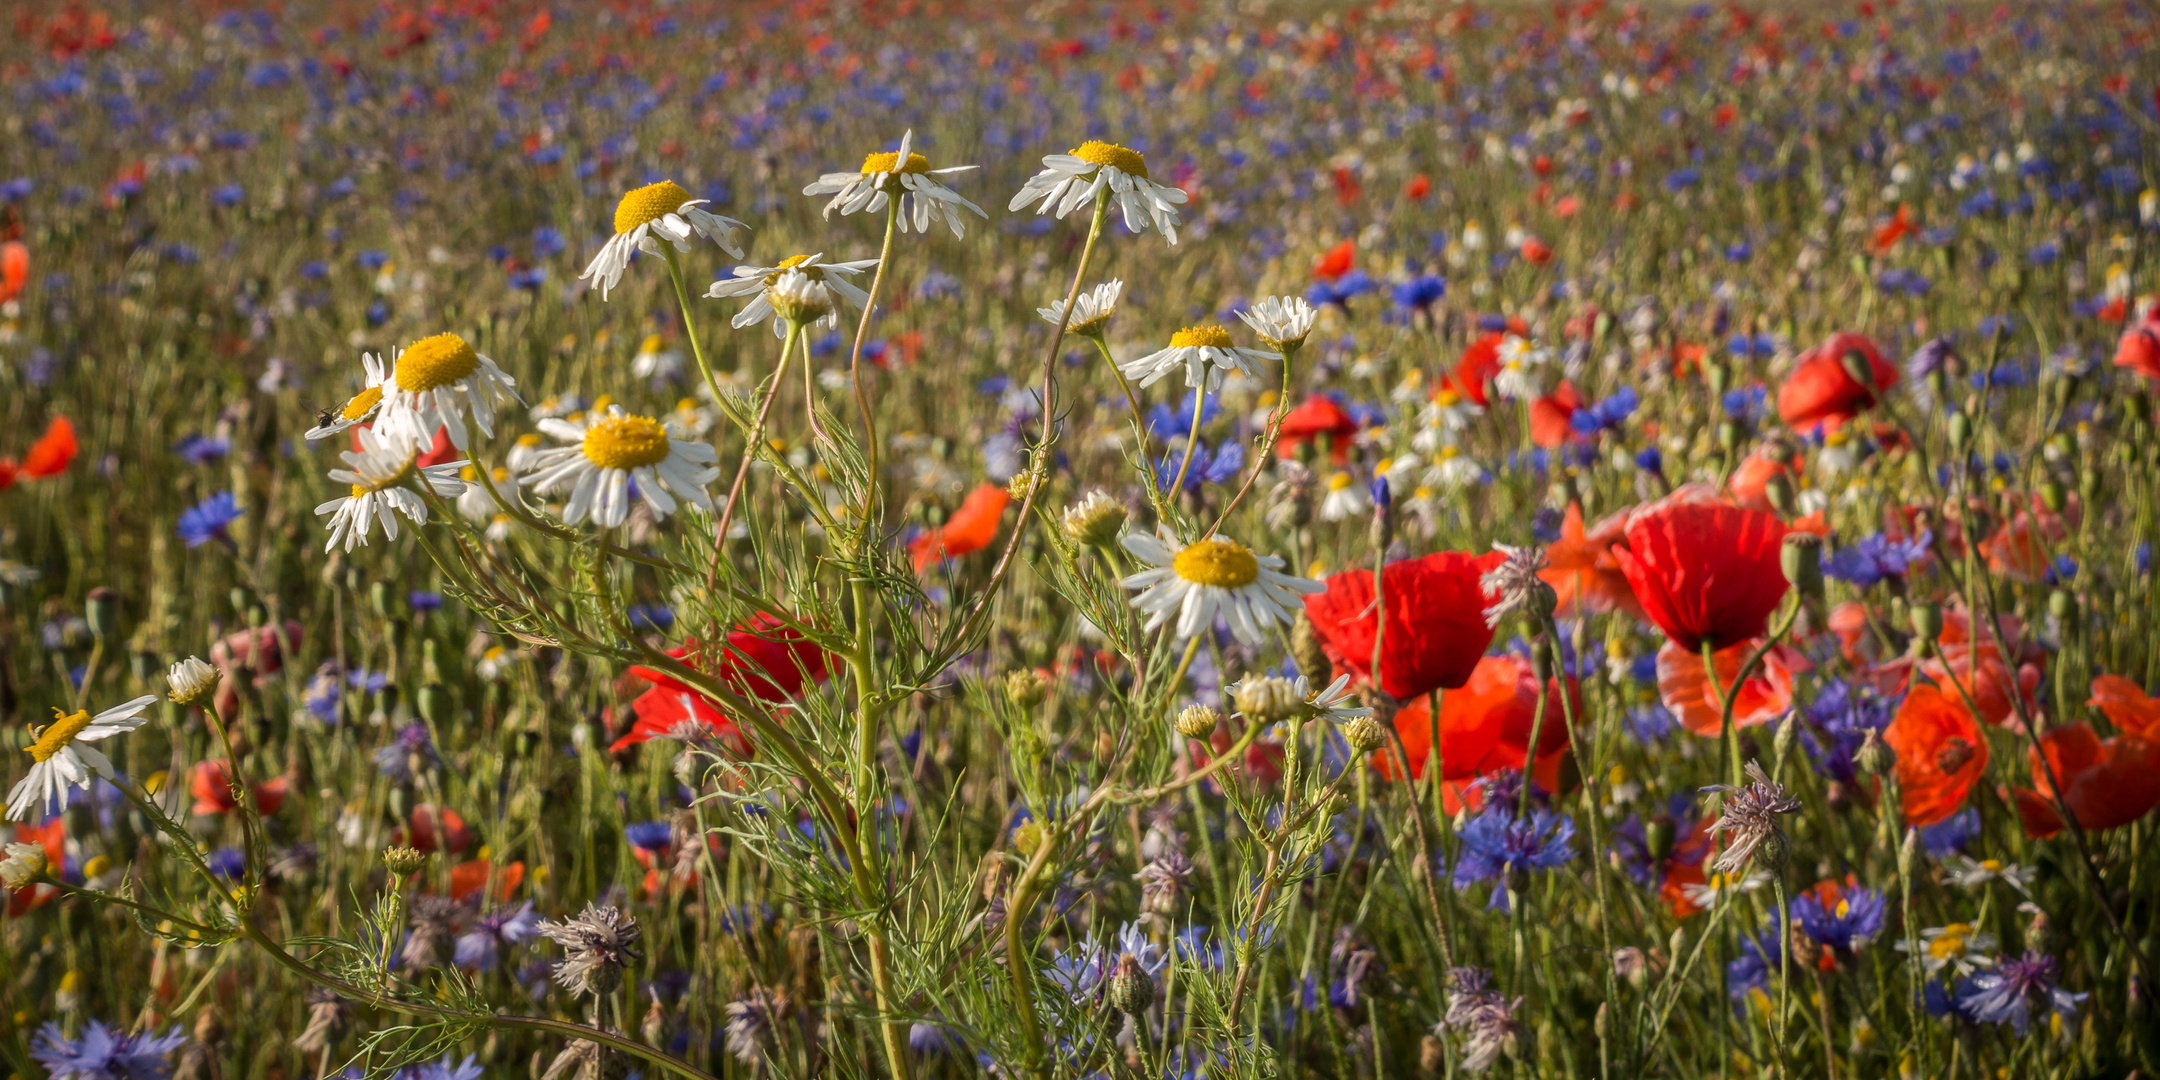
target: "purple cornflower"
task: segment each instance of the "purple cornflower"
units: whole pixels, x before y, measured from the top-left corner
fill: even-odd
[[[1901,540],[1892,540],[1882,533],[1875,533],[1852,545],[1840,548],[1823,560],[1822,569],[1827,576],[1865,589],[1888,579],[1902,580],[1914,566],[1927,556],[1932,537],[1930,532],[1923,530],[1919,535]]]
[[[1242,443],[1226,439],[1211,452],[1203,446],[1196,448],[1192,463],[1185,478],[1185,491],[1198,491],[1205,484],[1224,484],[1240,475],[1244,461],[1244,449]],[[1167,456],[1156,464],[1157,488],[1167,491],[1176,480],[1179,468],[1183,461],[1182,452]]]
[[[164,1080],[173,1068],[165,1059],[188,1039],[177,1024],[166,1035],[132,1034],[109,1028],[94,1018],[85,1023],[80,1039],[68,1040],[58,1024],[47,1023],[38,1030],[38,1045],[32,1047],[29,1054],[54,1077],[70,1077],[76,1080]]]
[[[1956,1004],[1976,1022],[2010,1024],[2021,1036],[2028,1031],[2033,1007],[2037,1005],[2067,1019],[2075,1016],[2078,1004],[2090,995],[2065,991],[2057,985],[2059,969],[2056,959],[2035,951],[2028,951],[2021,957],[2000,959],[1993,969],[1976,974],[1959,986]]]
[[[1772,925],[1758,937],[1747,937],[1742,940],[1741,955],[1727,964],[1727,979],[1728,993],[1736,1008],[1744,1004],[1752,993],[1759,991],[1767,992],[1772,976],[1778,973],[1781,962],[1778,925],[1773,912]]]
[[[416,768],[431,767],[441,762],[427,728],[423,723],[414,723],[401,728],[394,742],[375,751],[375,760],[380,772],[398,784],[410,784],[414,780]]]
[[[1792,917],[1809,937],[1826,948],[1848,955],[1880,935],[1885,925],[1887,909],[1883,893],[1849,882],[1843,888],[1830,883],[1800,894],[1791,903]]]
[[[502,946],[518,944],[535,933],[538,921],[533,912],[533,901],[527,900],[515,909],[501,909],[481,916],[455,940],[453,961],[458,967],[487,972],[496,966]]]
[[[477,1062],[477,1055],[467,1055],[463,1062],[458,1062],[447,1051],[440,1061],[407,1066],[393,1074],[393,1080],[478,1080],[483,1074],[483,1069]]]
[[[1832,682],[1825,685],[1807,711],[1809,723],[1800,729],[1801,741],[1818,773],[1849,785],[1857,782],[1855,755],[1871,732],[1879,733],[1886,729],[1895,711],[1895,703],[1883,698],[1867,687]]]
[[[1460,890],[1476,883],[1498,881],[1537,869],[1553,869],[1570,860],[1574,854],[1571,844],[1574,828],[1571,818],[1538,807],[1526,818],[1517,818],[1500,807],[1492,807],[1471,820],[1458,832],[1463,846],[1453,872],[1453,884]],[[1495,889],[1488,907],[1499,910],[1507,910],[1507,889]],[[1521,881],[1512,881],[1509,888],[1521,889]]]

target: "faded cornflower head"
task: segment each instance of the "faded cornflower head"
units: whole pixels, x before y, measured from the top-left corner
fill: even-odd
[[[1458,1064],[1464,1072],[1479,1073],[1488,1070],[1516,1045],[1523,1028],[1514,1016],[1524,1000],[1520,997],[1511,999],[1490,986],[1490,975],[1481,969],[1458,967],[1450,972],[1449,1006],[1440,1026],[1463,1037],[1465,1044]]]
[[[1727,841],[1711,868],[1720,873],[1740,873],[1760,852],[1767,868],[1774,871],[1783,865],[1787,841],[1777,816],[1796,813],[1803,805],[1781,785],[1771,781],[1758,762],[1750,761],[1745,769],[1749,783],[1740,786],[1714,785],[1702,790],[1721,794],[1720,817],[1710,830],[1710,835],[1727,834]]]
[[[218,669],[196,657],[190,656],[184,660],[172,664],[167,675],[171,701],[180,704],[189,704],[216,686],[219,676]]]
[[[602,1044],[584,1039],[573,1039],[567,1044],[541,1076],[541,1080],[623,1080],[629,1073],[632,1059],[620,1052]],[[609,1028],[614,1035],[622,1033]]]
[[[414,897],[409,908],[410,930],[400,954],[401,961],[407,969],[425,969],[436,965],[438,948],[454,939],[466,911],[462,905],[446,896],[422,893]]]
[[[1544,550],[1535,546],[1517,547],[1495,542],[1493,550],[1504,555],[1504,560],[1481,577],[1480,584],[1491,601],[1483,611],[1487,625],[1494,628],[1508,614],[1518,610],[1539,621],[1550,615],[1557,603],[1553,590],[1538,574],[1548,565]]]
[[[726,1005],[725,1043],[730,1053],[745,1065],[755,1066],[763,1059],[763,1044],[773,1032],[779,1019],[787,1011],[788,999],[782,990],[752,987],[747,994]]]
[[[418,773],[430,770],[441,761],[426,724],[416,722],[402,727],[393,741],[375,751],[375,761],[380,774],[400,785],[410,785]]]
[[[350,1018],[351,1006],[334,992],[322,987],[310,987],[304,997],[308,1012],[307,1026],[292,1041],[293,1048],[308,1057],[316,1057],[326,1052],[343,1032]]]
[[[540,922],[538,932],[564,948],[566,958],[554,968],[554,980],[577,993],[603,997],[619,987],[626,962],[643,958],[637,945],[642,933],[635,920],[616,907],[589,904],[578,916],[569,920]]]
[[[1172,849],[1143,865],[1136,876],[1140,885],[1142,910],[1153,915],[1175,915],[1183,905],[1195,867],[1182,852]]]

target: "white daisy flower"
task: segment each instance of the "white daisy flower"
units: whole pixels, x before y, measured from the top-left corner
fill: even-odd
[[[1187,327],[1173,335],[1167,348],[1118,364],[1120,372],[1144,388],[1181,368],[1185,369],[1187,387],[1204,387],[1209,393],[1220,388],[1226,370],[1235,370],[1255,378],[1259,375],[1258,362],[1274,360],[1269,354],[1233,345],[1228,331],[1218,325]]]
[[[613,529],[623,524],[631,510],[631,482],[656,519],[663,519],[678,509],[677,495],[709,513],[713,506],[704,486],[718,477],[717,453],[709,444],[673,439],[659,419],[629,415],[612,406],[604,416],[589,416],[582,424],[560,419],[543,421],[540,428],[549,435],[573,444],[540,452],[527,482],[539,492],[570,492],[562,520],[575,525],[590,517],[598,527]]]
[[[1134,607],[1151,615],[1145,629],[1152,631],[1175,618],[1176,637],[1186,640],[1212,627],[1218,613],[1226,617],[1235,637],[1249,644],[1259,645],[1269,624],[1291,625],[1299,606],[1298,595],[1325,591],[1322,583],[1277,572],[1285,563],[1280,556],[1257,557],[1248,547],[1226,537],[1211,537],[1177,548],[1164,537],[1129,533],[1121,542],[1126,551],[1154,567],[1121,580],[1124,587],[1141,591],[1131,600]]]
[[[528,414],[529,418],[536,421],[553,417],[567,416],[584,410],[587,406],[583,398],[574,394],[551,395],[529,409]]]
[[[634,376],[643,379],[672,379],[683,371],[683,359],[680,351],[664,349],[661,337],[655,334],[646,337],[641,344],[639,351],[632,357],[631,369]]]
[[[827,173],[802,190],[804,195],[834,195],[823,210],[827,220],[837,208],[843,216],[859,211],[882,211],[896,190],[901,201],[897,222],[901,231],[925,233],[933,222],[943,219],[957,237],[964,237],[963,208],[987,219],[986,212],[935,178],[977,169],[973,164],[932,170],[924,155],[911,153],[912,129],[904,135],[897,152],[868,154],[859,171]]]
[[[364,388],[337,411],[325,409],[317,416],[317,424],[303,435],[309,442],[325,438],[372,418],[383,400],[387,373],[380,355],[363,353],[362,359],[365,376]]]
[[[1318,512],[1323,521],[1333,522],[1358,518],[1371,512],[1371,501],[1364,487],[1356,482],[1351,473],[1338,470],[1330,475],[1327,481],[1327,490]]]
[[[737,330],[762,322],[778,313],[773,325],[776,338],[785,336],[785,324],[838,326],[837,308],[842,301],[858,310],[869,300],[865,291],[845,279],[877,266],[877,259],[824,264],[822,253],[792,257],[775,266],[736,266],[732,278],[715,281],[705,295],[712,298],[751,296],[755,298],[730,321]]]
[[[1769,884],[1770,879],[1768,875],[1759,871],[1752,871],[1737,880],[1722,872],[1712,872],[1704,883],[1689,883],[1682,885],[1682,892],[1686,899],[1697,907],[1706,910],[1713,907],[1719,894],[1728,888],[1743,893],[1754,892]]]
[[[1404,454],[1384,460],[1375,471],[1387,479],[1391,490],[1397,492],[1411,490],[1417,486],[1422,472],[1420,459],[1416,455]]]
[[[1176,207],[1189,199],[1183,190],[1151,181],[1143,155],[1126,147],[1090,140],[1068,154],[1044,156],[1044,170],[1029,178],[1007,207],[1016,212],[1029,203],[1040,201],[1035,211],[1063,218],[1079,207],[1090,203],[1107,187],[1129,230],[1140,233],[1151,227],[1161,232],[1169,243],[1175,246],[1179,215]]]
[[[1523,337],[1510,334],[1500,344],[1498,354],[1502,366],[1494,378],[1495,388],[1502,397],[1512,400],[1532,400],[1542,394],[1541,380],[1538,371],[1550,358],[1550,353],[1532,347]]]
[[[1282,352],[1294,351],[1302,345],[1313,329],[1317,316],[1316,310],[1300,296],[1268,296],[1239,313],[1239,317],[1265,342]]]
[[[430,445],[438,428],[446,428],[453,446],[462,451],[470,444],[465,414],[469,409],[473,426],[490,438],[497,405],[506,400],[522,401],[515,392],[515,380],[455,333],[444,333],[419,340],[397,355],[392,373],[384,383],[378,427],[388,440],[422,448]]]
[[[35,742],[26,750],[34,760],[28,774],[9,791],[6,820],[29,821],[31,813],[58,804],[64,806],[68,788],[90,789],[93,777],[113,778],[112,763],[100,752],[87,744],[138,728],[148,721],[142,712],[157,701],[156,695],[146,695],[92,716],[87,710],[62,715],[56,708],[54,722],[33,731]]]
[[[661,241],[672,243],[678,251],[689,252],[693,235],[701,235],[715,242],[736,259],[744,256],[738,237],[749,230],[743,223],[701,209],[709,200],[691,198],[687,191],[669,179],[636,189],[622,196],[614,217],[615,235],[607,241],[579,278],[592,278],[601,288],[604,301],[618,282],[636,250],[657,256],[662,254]]]
[[[1997,948],[1998,940],[1993,934],[1964,923],[1953,923],[1945,926],[1926,928],[1921,931],[1919,945],[1920,959],[1926,972],[1932,976],[1949,967],[1958,978],[1994,964],[1989,954]],[[1896,942],[1897,951],[1912,953],[1914,944],[1909,940],[1902,939]]]
[[[1295,688],[1315,716],[1338,724],[1373,714],[1374,709],[1345,703],[1354,702],[1355,698],[1349,689],[1350,679],[1346,673],[1338,676],[1327,686],[1316,691],[1311,689],[1308,677],[1301,675],[1296,679]]]
[[[20,889],[35,881],[45,870],[48,862],[46,850],[41,844],[29,843],[7,843],[5,847],[5,860],[0,862],[0,885],[8,889]]]
[[[466,486],[455,502],[456,508],[465,519],[475,524],[490,524],[501,512],[494,498],[479,481],[478,466],[467,464],[458,472],[459,480]],[[517,480],[511,470],[503,465],[492,469],[490,476],[498,491],[514,488]]]
[[[1419,414],[1419,429],[1412,437],[1413,448],[1425,453],[1434,453],[1444,446],[1453,445],[1462,432],[1468,428],[1483,411],[1450,385],[1443,385]]]
[[[718,422],[719,417],[716,409],[700,405],[696,398],[685,397],[679,399],[673,411],[667,415],[665,422],[672,436],[679,439],[692,440],[702,439]]]
[[[458,461],[423,467],[417,465],[418,449],[386,440],[371,429],[359,430],[360,449],[340,455],[350,468],[330,470],[331,480],[350,485],[350,495],[320,504],[314,511],[318,516],[329,514],[330,539],[324,551],[333,552],[342,544],[346,553],[366,544],[373,522],[380,519],[386,539],[396,540],[399,532],[395,514],[401,512],[418,526],[428,522],[428,508],[421,495],[403,485],[409,480],[420,479],[437,495],[454,498],[464,493],[466,487],[457,474],[469,463]]]
[[[2037,868],[2004,863],[1996,859],[1975,860],[1963,854],[1952,857],[1946,864],[1949,882],[1963,888],[1977,890],[1994,881],[2004,882],[2023,894],[2030,895],[2030,886],[2037,876]]]
[[[1481,481],[1486,473],[1476,461],[1460,452],[1459,448],[1453,445],[1445,445],[1433,458],[1423,477],[1423,483],[1427,486],[1452,494]]]
[[[168,671],[168,682],[171,700],[179,704],[186,704],[199,698],[210,691],[218,682],[220,675],[219,669],[194,656],[190,656],[183,660],[172,664]]]
[[[1082,292],[1075,298],[1071,319],[1066,322],[1066,332],[1074,335],[1099,339],[1103,334],[1108,322],[1115,312],[1122,293],[1122,281],[1114,279]],[[1038,315],[1055,327],[1064,314],[1065,302],[1061,299],[1051,301],[1049,306],[1037,309]]]

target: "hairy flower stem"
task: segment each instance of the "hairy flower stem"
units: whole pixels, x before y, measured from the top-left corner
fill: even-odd
[[[850,362],[850,380],[863,427],[863,452],[865,456],[867,485],[861,518],[866,534],[876,535],[879,513],[875,498],[879,473],[879,449],[875,420],[864,391],[860,373],[860,361],[868,329],[891,257],[901,201],[893,192],[888,198],[886,221],[877,265],[867,291],[852,346]]]
[[[751,465],[763,440],[769,416],[783,386],[785,376],[803,331],[801,325],[790,321],[783,342],[783,348],[763,401],[747,435],[745,450],[715,526],[714,539],[716,551],[724,549],[733,517]],[[805,498],[816,501],[816,490],[808,489],[803,492]],[[717,553],[713,569],[718,567]]]
[[[1233,497],[1224,507],[1205,535],[1215,534],[1248,493],[1265,465],[1279,437],[1280,427],[1287,412],[1292,361],[1298,349],[1294,346],[1281,350],[1282,372],[1281,387],[1275,409],[1256,458],[1243,483]]]
[[[1803,605],[1797,596],[1793,607],[1783,616],[1771,635],[1752,651],[1736,674],[1729,687],[1720,688],[1714,664],[1714,650],[1711,642],[1705,640],[1701,646],[1706,678],[1714,699],[1721,705],[1721,741],[1723,745],[1723,771],[1727,773],[1727,783],[1736,787],[1744,785],[1737,730],[1734,721],[1734,713],[1740,688],[1773,648],[1777,646],[1790,631]]]

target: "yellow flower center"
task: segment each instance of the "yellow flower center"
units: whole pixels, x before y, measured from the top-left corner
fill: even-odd
[[[341,418],[348,421],[357,421],[368,415],[380,403],[383,393],[381,385],[366,387],[353,397],[349,401],[340,414]]]
[[[355,497],[391,489],[399,486],[417,473],[417,458],[406,462],[393,474],[377,482],[369,482],[365,481],[351,485],[350,494]]]
[[[1980,860],[1978,865],[1984,870],[1990,873],[1999,873],[2004,865],[1998,860],[1992,859]]]
[[[1841,899],[1835,909],[1835,917],[1841,919],[1848,917],[1850,910],[1850,905],[1848,900]]]
[[[529,448],[540,446],[540,439],[538,435],[530,433],[526,433],[519,436],[516,441],[518,446]]]
[[[1173,561],[1173,569],[1183,579],[1198,584],[1229,588],[1239,588],[1253,583],[1257,578],[1259,570],[1257,558],[1248,548],[1233,540],[1217,537],[1195,543],[1177,554]]]
[[[1330,491],[1340,491],[1352,487],[1353,479],[1348,472],[1339,471],[1330,475],[1328,483]]]
[[[1963,956],[1967,948],[1967,937],[1971,931],[1971,926],[1964,924],[1952,924],[1943,928],[1943,934],[1928,944],[1929,952],[1932,957],[1945,960]]]
[[[658,334],[646,336],[639,350],[644,353],[656,353],[662,348],[662,339]]]
[[[37,733],[38,737],[28,751],[35,761],[42,763],[50,759],[71,743],[92,721],[91,714],[85,710],[63,715],[55,708],[56,720]]]
[[[683,204],[693,200],[689,193],[673,181],[667,180],[635,189],[625,194],[620,201],[614,219],[615,232],[624,234],[678,210]]]
[[[1227,330],[1220,326],[1189,326],[1172,335],[1170,344],[1172,348],[1187,347],[1207,347],[1226,348],[1232,346],[1232,340]]]
[[[655,464],[667,458],[671,450],[670,439],[663,425],[655,419],[636,416],[610,416],[597,421],[589,427],[583,441],[583,452],[589,460],[603,468],[626,470]]]
[[[417,341],[399,356],[393,378],[403,391],[420,392],[454,384],[470,376],[479,366],[478,354],[464,339],[453,333],[443,333]]]
[[[897,152],[884,152],[866,155],[860,170],[864,174],[893,172],[924,173],[929,172],[929,164],[925,156],[918,153],[910,153],[905,165],[896,168]]]
[[[1144,158],[1140,153],[1118,145],[1091,140],[1070,151],[1071,155],[1096,165],[1114,168],[1129,175],[1145,178],[1149,175]]]

